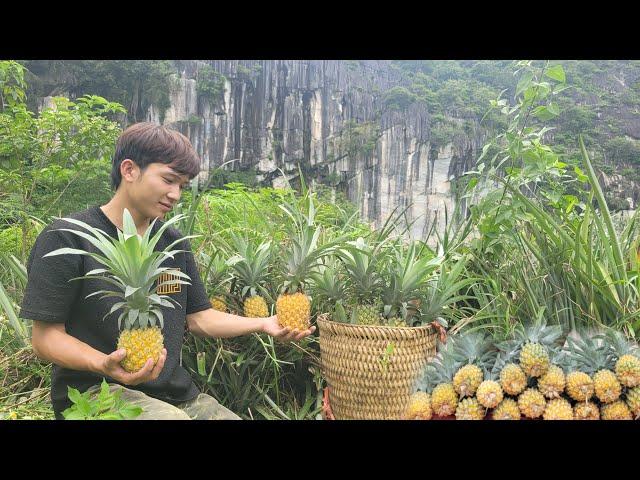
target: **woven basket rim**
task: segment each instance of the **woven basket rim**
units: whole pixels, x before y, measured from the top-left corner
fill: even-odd
[[[402,330],[409,330],[418,332],[424,330],[436,333],[435,329],[432,325],[410,326],[399,326],[377,325],[370,325],[350,324],[341,322],[337,322],[329,319],[329,313],[318,314],[317,322],[320,327],[320,323],[326,323],[337,328],[342,328],[356,330],[366,329],[373,330],[389,331],[390,332]]]

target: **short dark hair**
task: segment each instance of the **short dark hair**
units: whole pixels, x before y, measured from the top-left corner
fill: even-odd
[[[118,188],[121,182],[120,166],[123,160],[130,159],[134,161],[143,172],[150,163],[157,163],[170,164],[175,171],[192,179],[200,172],[200,160],[188,138],[179,132],[150,122],[140,122],[132,125],[125,129],[117,141],[112,163],[111,184],[114,190]]]

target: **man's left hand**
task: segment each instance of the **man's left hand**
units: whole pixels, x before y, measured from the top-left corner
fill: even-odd
[[[297,341],[311,334],[316,330],[316,326],[312,326],[308,329],[303,331],[296,329],[291,330],[289,327],[283,327],[278,323],[277,314],[264,319],[264,324],[263,331],[273,337],[284,342],[293,341]]]

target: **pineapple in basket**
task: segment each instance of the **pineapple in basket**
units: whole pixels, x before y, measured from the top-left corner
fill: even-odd
[[[363,325],[379,325],[383,322],[381,318],[382,306],[380,298],[383,279],[379,271],[378,251],[367,244],[361,236],[356,241],[346,242],[342,248],[336,252],[339,259],[344,267],[346,273],[345,277],[348,287],[350,296],[356,303],[352,310],[351,323]]]
[[[115,297],[121,300],[113,305],[112,309],[104,318],[120,309],[118,320],[119,337],[117,341],[118,349],[124,348],[128,352],[121,364],[127,372],[135,372],[141,369],[150,357],[157,363],[163,347],[163,336],[161,331],[164,326],[162,307],[175,308],[171,301],[180,306],[178,302],[169,296],[156,294],[156,289],[161,286],[175,284],[189,284],[190,279],[187,274],[174,270],[170,271],[175,278],[155,285],[159,277],[170,268],[160,266],[166,259],[185,250],[170,250],[185,239],[197,237],[192,235],[180,238],[161,251],[153,250],[163,233],[168,227],[182,219],[184,215],[175,216],[163,224],[152,238],[150,236],[156,220],[154,220],[143,235],[139,235],[131,214],[125,209],[123,215],[123,232],[118,230],[118,239],[114,239],[100,230],[75,219],[63,218],[68,222],[81,227],[88,232],[64,229],[87,240],[98,249],[100,254],[76,249],[64,248],[50,252],[44,257],[65,254],[76,254],[89,256],[106,267],[90,271],[80,279],[101,279],[116,287],[114,290],[100,290],[89,295],[103,295],[99,298]]]
[[[388,259],[383,276],[385,280],[382,290],[382,301],[383,305],[382,322],[389,326],[412,326],[417,312],[411,307],[411,303],[420,299],[421,291],[431,275],[441,264],[442,259],[438,257],[420,256],[424,247],[419,248],[417,243],[412,243],[406,249],[401,245],[394,246],[392,254]]]
[[[243,305],[243,312],[245,317],[260,318],[269,316],[269,309],[265,297],[269,298],[269,294],[263,285],[267,281],[271,255],[271,242],[263,242],[256,248],[245,238],[232,234],[232,245],[236,254],[227,260],[227,264],[233,271],[237,280],[236,286],[240,291],[240,295]]]

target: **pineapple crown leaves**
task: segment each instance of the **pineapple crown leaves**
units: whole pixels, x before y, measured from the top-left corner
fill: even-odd
[[[536,320],[525,325],[521,324],[516,325],[515,332],[515,338],[523,345],[526,343],[538,343],[548,348],[552,348],[562,336],[562,329],[559,325],[547,326],[545,320],[541,318],[544,311],[544,306],[539,312]]]
[[[203,277],[207,286],[214,291],[218,291],[230,280],[227,263],[220,252],[216,251],[211,256],[204,252],[200,252],[199,254],[202,264],[206,266],[203,273]]]
[[[440,267],[442,261],[442,257],[419,257],[420,252],[418,252],[416,243],[412,243],[404,253],[401,248],[395,249],[395,255],[387,272],[388,284],[383,287],[382,298],[384,305],[389,305],[399,309],[402,303],[420,298],[419,290],[424,286],[430,275]]]
[[[630,339],[622,332],[610,328],[606,329],[604,338],[609,348],[610,354],[617,359],[625,355],[633,355],[640,358],[640,350],[635,342]]]
[[[567,348],[565,349],[569,357],[564,365],[570,364],[586,373],[591,374],[603,369],[610,370],[614,368],[615,358],[611,353],[609,345],[606,343],[604,335],[595,335],[591,336],[581,332],[575,338],[571,336],[567,337]]]
[[[463,364],[474,364],[484,370],[488,370],[495,364],[497,353],[492,338],[481,332],[477,331],[459,335],[452,338],[453,350],[453,357]]]
[[[429,392],[437,385],[443,383],[451,383],[455,374],[462,365],[462,362],[456,360],[453,354],[453,347],[452,342],[448,342],[442,345],[438,353],[427,365],[416,383],[416,389]]]
[[[234,248],[237,253],[227,260],[227,264],[234,272],[238,278],[242,297],[250,296],[254,296],[260,293],[268,296],[268,293],[262,284],[267,280],[269,267],[272,253],[270,241],[261,242],[256,248],[248,239],[232,233],[231,235]]]
[[[139,235],[132,217],[128,210],[124,208],[123,217],[123,232],[118,231],[118,239],[112,238],[103,231],[78,220],[70,218],[62,218],[68,222],[79,226],[90,233],[66,228],[57,230],[67,231],[85,239],[99,250],[101,254],[70,248],[63,248],[47,253],[44,257],[68,254],[87,255],[106,267],[92,270],[85,275],[71,280],[96,278],[115,286],[118,290],[99,290],[86,297],[103,294],[100,299],[115,297],[124,301],[117,302],[103,319],[120,308],[124,310],[118,319],[118,327],[125,318],[125,329],[138,325],[144,329],[147,325],[154,326],[157,320],[163,328],[163,316],[159,306],[174,308],[172,301],[179,305],[176,301],[165,295],[153,294],[155,288],[166,285],[189,284],[190,277],[186,274],[167,267],[159,267],[165,260],[185,250],[171,250],[175,245],[188,239],[198,237],[194,235],[182,237],[169,245],[161,251],[154,252],[154,248],[167,228],[181,219],[179,215],[165,222],[151,238],[151,232],[157,219],[154,219],[143,235]],[[174,278],[161,282],[154,288],[154,284],[162,274],[170,270]]]
[[[312,291],[317,294],[318,298],[325,299],[330,302],[346,302],[347,298],[346,286],[340,273],[340,265],[336,259],[332,257],[327,257],[322,264],[318,265],[316,271],[311,272],[309,276],[312,282]]]
[[[355,241],[349,241],[336,251],[336,255],[340,260],[344,266],[347,273],[347,279],[353,292],[355,297],[361,300],[367,299],[378,294],[383,284],[383,279],[378,270],[379,266],[373,249],[366,243],[361,236]]]

